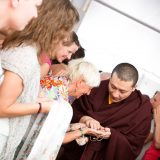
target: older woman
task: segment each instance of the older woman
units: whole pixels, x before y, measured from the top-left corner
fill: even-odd
[[[60,100],[62,98],[71,103],[76,99],[85,94],[89,95],[92,88],[95,87],[99,86],[100,80],[100,75],[98,71],[95,66],[91,63],[83,60],[84,59],[78,59],[76,60],[71,60],[68,65],[68,76],[56,77],[49,75],[45,77],[41,80],[41,84],[40,97],[48,97],[51,99],[56,99]],[[71,124],[68,129],[67,133],[64,139],[63,143],[67,143],[80,137],[81,137],[86,134],[99,135],[106,136],[110,135],[110,131],[106,129],[107,132],[103,132],[104,128],[101,128],[101,132],[99,129],[99,131],[89,128],[87,128],[84,124],[80,123],[75,123],[77,124]],[[81,145],[83,142],[81,143],[80,141]]]

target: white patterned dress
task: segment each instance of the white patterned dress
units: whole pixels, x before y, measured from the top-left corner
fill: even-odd
[[[23,81],[23,86],[24,86],[23,90],[21,94],[17,99],[17,102],[24,103],[26,103],[35,102],[37,98],[39,88],[40,74],[40,68],[37,57],[37,50],[35,46],[29,46],[22,44],[24,45],[22,45],[18,47],[2,51],[0,53],[1,60],[3,69],[8,70],[18,75]],[[5,147],[0,149],[2,152],[0,155],[0,160],[13,160],[14,155],[17,148],[17,147],[21,141],[29,125],[31,117],[31,115],[27,115],[29,116],[24,116],[12,118],[9,118],[9,135],[6,137],[0,134],[0,142],[6,138]]]

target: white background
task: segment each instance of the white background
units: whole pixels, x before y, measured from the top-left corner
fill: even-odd
[[[160,34],[156,31],[153,30],[148,27],[141,24],[131,18],[120,13],[102,4],[95,1],[92,1],[84,18],[79,28],[77,33],[79,37],[80,41],[82,45],[86,51],[86,59],[94,63],[99,69],[104,71],[111,72],[113,68],[119,63],[123,62],[127,62],[131,63],[137,67],[140,73],[141,90],[147,94],[152,95],[154,91],[160,89]],[[146,24],[158,30],[160,27],[160,1],[158,0],[103,0],[106,4],[111,6],[124,13],[136,19],[141,22]]]

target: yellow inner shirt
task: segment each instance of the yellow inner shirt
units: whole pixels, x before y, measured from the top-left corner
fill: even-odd
[[[108,100],[109,104],[112,104],[112,97],[111,99],[110,94]]]

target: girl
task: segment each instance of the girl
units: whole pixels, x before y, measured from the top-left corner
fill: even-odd
[[[0,159],[5,160],[12,160],[14,156],[16,150],[24,135],[27,135],[26,131],[29,131],[29,128],[34,121],[30,116],[41,112],[44,113],[48,113],[53,102],[49,101],[36,102],[39,88],[40,76],[40,68],[39,63],[37,57],[37,53],[43,50],[44,51],[49,54],[50,57],[54,56],[54,47],[70,32],[74,25],[79,19],[78,13],[69,0],[44,0],[42,4],[39,9],[39,17],[31,21],[28,25],[23,31],[14,33],[4,41],[3,50],[1,51],[2,67],[4,70],[4,79],[0,87],[0,117],[9,117],[9,134],[7,135],[0,134],[0,142],[4,142],[4,146],[3,144],[0,155]]]

